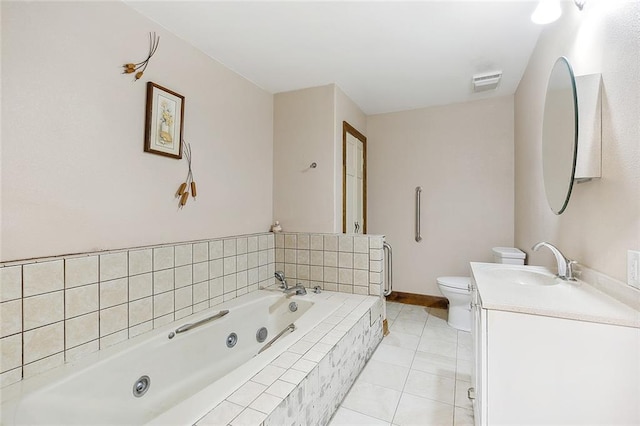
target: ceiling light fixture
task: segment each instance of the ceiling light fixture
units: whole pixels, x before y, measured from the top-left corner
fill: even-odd
[[[555,21],[561,16],[562,12],[559,0],[541,0],[531,16],[531,20],[535,23],[541,25],[547,24]]]

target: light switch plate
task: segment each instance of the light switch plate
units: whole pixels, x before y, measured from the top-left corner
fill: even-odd
[[[640,251],[628,250],[627,257],[627,281],[629,285],[634,287],[640,289]]]

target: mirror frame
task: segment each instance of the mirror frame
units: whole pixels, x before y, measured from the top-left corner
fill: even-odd
[[[342,175],[343,183],[342,188],[343,192],[342,201],[342,232],[346,234],[346,207],[347,203],[346,176],[347,166],[346,162],[347,140],[347,134],[350,134],[363,143],[363,215],[362,233],[367,234],[367,141],[366,137],[355,128],[347,122],[343,120],[343,137],[342,158],[343,168]]]
[[[543,125],[541,141],[543,176],[543,182],[545,190],[545,197],[550,208],[554,214],[559,215],[563,213],[566,209],[570,198],[575,180],[578,144],[578,109],[576,83],[575,75],[572,67],[567,57],[561,56],[555,62],[551,70],[547,84],[547,89],[545,93],[545,106],[543,112]],[[548,173],[545,175],[544,162],[545,164],[544,151],[545,141],[549,142],[547,130],[547,137],[545,140],[545,123],[547,116],[551,78],[559,64],[563,64],[566,69],[570,82],[572,92],[573,114],[573,149],[570,178],[567,184],[566,193],[561,207],[556,210],[552,204],[552,200],[549,199],[549,192],[548,190],[551,179]]]

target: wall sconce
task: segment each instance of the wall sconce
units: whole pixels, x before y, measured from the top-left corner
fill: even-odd
[[[531,16],[532,23],[533,22],[540,25],[548,24],[557,20],[561,16],[562,12],[559,0],[541,0]],[[586,0],[573,0],[577,8],[581,11],[586,3]]]

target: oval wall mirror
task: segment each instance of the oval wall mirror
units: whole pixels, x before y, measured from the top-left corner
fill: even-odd
[[[566,209],[573,186],[576,163],[578,128],[576,85],[573,70],[567,58],[561,56],[556,62],[550,74],[546,94],[543,123],[542,142],[542,160],[544,185],[548,203],[552,211],[559,215]]]

